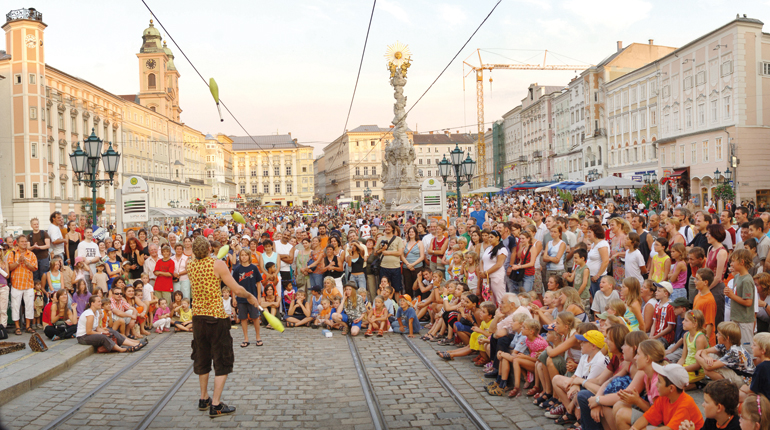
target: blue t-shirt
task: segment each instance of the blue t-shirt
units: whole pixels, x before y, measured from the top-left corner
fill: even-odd
[[[472,217],[476,220],[476,224],[479,228],[483,228],[483,224],[486,220],[486,213],[488,213],[484,210],[479,210],[481,211],[472,211],[470,215]]]
[[[766,361],[762,361],[756,367],[754,371],[750,386],[751,391],[757,394],[762,394],[767,397],[770,396],[770,362]]]
[[[259,298],[256,283],[262,281],[261,275],[254,263],[244,267],[239,263],[233,270],[233,277],[246,291]],[[248,299],[235,296],[237,303],[248,303]]]
[[[421,327],[419,320],[417,316],[416,312],[413,307],[408,307],[406,311],[405,311],[399,306],[396,312],[396,317],[398,321],[398,324],[392,324],[396,327],[400,327],[401,322],[403,321],[405,330],[405,334],[409,332],[409,319],[413,320],[412,322],[413,332],[416,333],[420,331]]]

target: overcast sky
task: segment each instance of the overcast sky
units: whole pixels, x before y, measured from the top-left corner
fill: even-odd
[[[372,1],[292,0],[253,1],[145,0],[206,80],[212,76],[218,81],[220,95],[251,135],[290,133],[301,142],[314,144],[318,156],[322,147],[343,132],[372,6]],[[542,62],[543,50],[549,49],[548,64],[595,64],[616,50],[616,41],[645,43],[652,38],[656,44],[678,47],[734,19],[737,12],[765,21],[770,20],[770,1],[741,2],[714,0],[683,1],[613,0],[504,0],[455,61],[410,114],[407,121],[410,128],[422,132],[447,129],[474,132],[476,128],[475,80],[472,74],[463,80],[463,60],[478,64],[474,50],[481,47],[484,63]],[[408,44],[413,54],[405,92],[410,109],[494,6],[497,0],[438,1],[420,0],[378,0],[357,92],[347,129],[366,123],[387,127],[392,119],[393,94],[384,57],[386,46],[397,41]],[[141,35],[152,16],[141,1],[82,1],[38,0],[35,4],[47,25],[45,43],[47,63],[68,73],[87,80],[115,94],[138,93],[138,62],[135,55],[141,46]],[[205,133],[245,134],[229,115],[221,124],[207,88],[161,27],[155,23],[176,55],[175,63],[181,75],[180,88],[183,122]],[[491,86],[485,74],[485,120],[491,122],[519,104],[529,84],[566,85],[576,72],[514,71],[493,71]],[[6,11],[29,6],[29,2],[5,1]]]

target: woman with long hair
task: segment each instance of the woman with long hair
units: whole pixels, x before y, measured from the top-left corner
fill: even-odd
[[[73,302],[68,308],[69,297],[68,292],[64,289],[60,289],[54,295],[52,300],[44,309],[43,313],[44,332],[47,337],[52,340],[67,339],[75,336],[77,329],[78,318],[77,313],[77,304]],[[46,312],[50,313],[46,318]],[[78,282],[86,282],[82,280]]]
[[[74,260],[76,256],[78,246],[81,240],[80,232],[76,231],[77,225],[75,221],[69,221],[67,225],[68,230],[67,234],[65,238],[67,241],[67,246],[65,246],[66,255],[66,259],[70,266],[74,268]]]
[[[127,339],[118,332],[112,329],[99,327],[99,323],[102,318],[102,299],[98,296],[94,295],[89,298],[89,308],[83,313],[76,328],[76,336],[79,344],[96,346],[100,352],[108,352],[112,351],[121,352],[135,352],[142,348],[147,343],[129,339]],[[112,341],[113,337],[117,341]]]
[[[599,224],[595,223],[590,225],[585,235],[591,243],[586,264],[587,264],[591,278],[590,294],[593,298],[599,289],[600,278],[607,274],[607,268],[609,264],[610,246],[605,239],[605,233],[603,228]]]
[[[485,251],[481,259],[483,270],[478,271],[478,277],[487,283],[489,292],[485,294],[486,289],[482,289],[482,295],[485,302],[492,298],[496,306],[501,302],[502,295],[506,292],[505,273],[503,266],[509,254],[508,249],[502,244],[500,233],[494,230],[489,233],[489,239],[490,245]]]
[[[128,267],[129,281],[132,282],[141,278],[145,257],[143,253],[144,249],[140,241],[136,238],[132,237],[127,240],[123,253],[125,258],[128,263]]]
[[[312,270],[307,267],[311,256],[310,239],[303,237],[301,241],[302,247],[302,251],[295,247],[295,254],[294,263],[296,268],[295,273],[297,287],[299,291],[305,291],[306,297],[310,297],[310,277],[309,275]]]
[[[617,217],[609,219],[610,233],[611,238],[610,247],[610,259],[612,262],[612,275],[616,281],[616,285],[620,285],[625,278],[625,264],[624,260],[626,251],[625,244],[628,233],[631,231],[631,227],[625,219]]]
[[[425,260],[425,252],[422,241],[419,238],[418,230],[414,227],[410,227],[407,231],[406,236],[406,244],[401,258],[402,264],[402,271],[404,278],[404,287],[405,293],[411,296],[416,296],[412,290],[413,285],[417,277],[417,273],[418,269],[422,268]],[[418,223],[418,226],[423,224]]]
[[[708,249],[706,259],[706,266],[714,272],[714,279],[710,286],[711,289],[723,281],[728,262],[728,253],[722,243],[726,237],[726,233],[723,225],[719,224],[709,224],[707,228],[706,237],[710,246]]]
[[[624,278],[620,292],[620,296],[626,306],[626,312],[623,316],[628,323],[629,328],[633,331],[640,330],[640,324],[644,324],[644,318],[642,310],[643,303],[640,294],[640,289],[641,287],[639,282],[635,277]]]
[[[677,243],[687,245],[685,238],[679,231],[680,225],[681,224],[679,219],[675,217],[671,217],[666,219],[664,227],[669,237],[669,243],[667,251],[670,251],[672,246]]]

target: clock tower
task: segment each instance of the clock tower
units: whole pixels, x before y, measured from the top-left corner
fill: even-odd
[[[149,27],[144,30],[142,37],[143,41],[140,51],[137,55],[139,62],[140,90],[138,95],[139,103],[175,121],[180,122],[181,109],[179,105],[178,80],[179,74],[173,62],[174,56],[172,52],[162,40],[160,32],[155,28],[152,20],[150,20]]]

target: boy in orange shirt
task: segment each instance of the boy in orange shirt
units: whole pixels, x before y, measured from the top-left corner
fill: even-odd
[[[693,310],[700,310],[704,316],[704,328],[709,341],[709,346],[716,345],[716,326],[715,322],[717,307],[716,302],[710,290],[710,286],[714,279],[714,274],[712,270],[708,268],[701,268],[696,272],[695,281],[695,286],[698,292],[694,297],[693,306]]]
[[[692,397],[683,391],[689,382],[689,376],[684,367],[678,364],[670,364],[663,366],[652,362],[652,367],[658,375],[657,387],[659,391],[659,395],[649,409],[628,430],[644,430],[649,425],[671,429],[679,429],[682,421],[689,421],[694,424],[693,429],[701,429],[704,424],[701,412]]]

